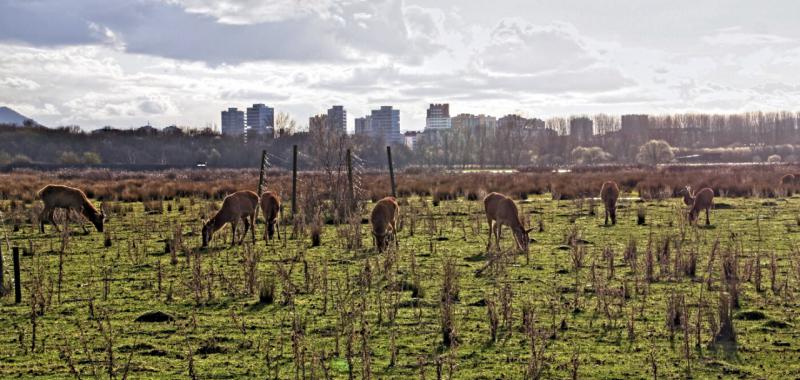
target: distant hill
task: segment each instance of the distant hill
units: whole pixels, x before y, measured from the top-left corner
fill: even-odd
[[[30,120],[37,124],[33,119],[27,117],[19,113],[8,107],[2,106],[0,109],[0,124],[14,124],[22,126],[26,120]]]

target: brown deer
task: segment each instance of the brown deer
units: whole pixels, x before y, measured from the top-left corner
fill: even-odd
[[[253,241],[255,244],[255,220],[259,199],[258,195],[252,191],[239,191],[229,195],[225,198],[219,211],[210,219],[205,223],[202,232],[202,247],[207,247],[215,232],[222,228],[225,224],[230,223],[232,233],[231,246],[235,245],[235,238],[237,226],[240,219],[244,222],[245,230],[239,242],[241,244],[246,236],[248,230],[252,228],[251,232]]]
[[[795,188],[798,183],[798,179],[800,179],[800,175],[788,174],[784,174],[780,180],[779,189],[784,191],[787,196],[791,196]]]
[[[267,191],[260,196],[260,205],[266,225],[264,233],[264,239],[267,244],[271,241],[276,230],[275,227],[276,223],[281,207],[281,201],[279,196],[275,192]],[[278,239],[280,239],[280,231],[278,231]]]
[[[503,194],[492,192],[484,198],[485,211],[489,227],[489,240],[487,246],[487,251],[491,248],[492,242],[492,236],[494,235],[498,248],[500,248],[500,243],[501,229],[503,225],[510,227],[512,231],[517,247],[523,252],[527,254],[529,251],[529,233],[533,228],[527,230],[523,228],[523,224],[519,216],[519,212],[517,207],[513,200]]]
[[[66,210],[65,218],[69,219],[69,213],[73,211],[77,212],[82,215],[94,225],[98,232],[103,232],[105,216],[103,212],[97,210],[82,190],[76,188],[60,185],[51,185],[44,186],[36,195],[44,202],[44,207],[41,213],[40,220],[40,231],[44,234],[44,224],[49,221],[60,233],[58,225],[53,221],[55,210],[60,208]],[[86,234],[88,233],[82,221],[81,226]]]
[[[373,240],[378,252],[383,252],[387,247],[390,238],[394,239],[396,247],[400,246],[396,234],[396,225],[399,212],[399,205],[394,197],[385,197],[377,202],[372,211],[370,217],[370,221],[372,228]]]
[[[692,195],[692,206],[689,212],[688,217],[690,222],[694,222],[697,218],[700,211],[705,209],[706,217],[706,225],[710,225],[710,219],[709,217],[710,209],[713,205],[714,191],[710,188],[704,188]]]
[[[611,181],[607,181],[602,184],[600,195],[602,201],[605,207],[605,220],[604,225],[608,225],[609,217],[611,217],[612,225],[616,225],[616,205],[619,195],[619,187],[615,182]]]

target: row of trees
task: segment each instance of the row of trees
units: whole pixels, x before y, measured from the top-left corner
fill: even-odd
[[[311,134],[307,132],[285,133],[276,138],[255,137],[244,143],[241,137],[225,137],[209,129],[162,132],[148,127],[131,130],[118,130],[107,128],[92,132],[85,132],[75,127],[51,129],[33,126],[21,127],[0,125],[0,165],[15,163],[75,164],[150,165],[188,167],[203,163],[209,166],[238,168],[258,166],[263,148],[267,150],[273,166],[291,168],[292,145],[299,145],[301,157],[299,164],[302,169],[317,168],[329,164],[332,156],[343,156],[343,152],[350,148],[366,167],[381,167],[386,165],[385,146],[384,142],[361,136],[340,136],[323,130],[324,136]],[[412,153],[404,146],[396,146],[393,157],[398,166],[405,166],[412,163]]]
[[[799,114],[784,112],[780,113],[750,113],[734,115],[685,114],[644,117],[643,122],[632,127],[624,125],[619,117],[602,115],[581,118],[581,122],[590,121],[588,134],[570,131],[572,119],[554,118],[543,120],[509,116],[499,119],[496,126],[476,125],[455,127],[450,130],[420,134],[412,151],[402,145],[396,146],[394,157],[398,168],[409,165],[453,167],[513,167],[535,165],[591,164],[610,162],[646,164],[671,161],[675,157],[699,156],[703,159],[722,161],[795,161],[798,156],[793,145],[797,140]],[[304,168],[319,168],[341,160],[346,149],[351,149],[367,168],[385,166],[384,142],[364,136],[338,136],[326,130],[294,133],[296,127],[289,117],[280,119],[281,131],[276,138],[256,136],[244,143],[241,138],[225,137],[210,129],[184,130],[172,128],[162,131],[147,127],[131,130],[104,129],[86,133],[76,126],[51,129],[29,125],[22,127],[0,125],[0,164],[28,162],[40,163],[193,166],[199,162],[218,167],[251,167],[257,165],[262,148],[269,152],[275,166],[290,167],[291,145],[299,145],[304,158],[300,165]]]

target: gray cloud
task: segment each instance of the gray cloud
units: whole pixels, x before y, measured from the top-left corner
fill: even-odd
[[[422,128],[428,102],[451,102],[452,113],[471,112],[499,115],[520,111],[541,117],[571,114],[705,110],[736,112],[755,109],[795,109],[800,99],[800,25],[796,21],[800,3],[785,0],[767,4],[737,0],[643,2],[638,0],[600,1],[496,1],[491,4],[453,0],[426,1],[420,0],[93,0],[0,0],[0,105],[7,105],[48,125],[79,124],[90,129],[108,124],[125,127],[151,123],[202,126],[219,123],[219,111],[229,106],[243,107],[255,102],[266,103],[304,123],[309,115],[324,111],[331,103],[344,104],[352,118],[385,103],[402,109],[403,128]]]
[[[287,15],[285,19],[266,17],[262,20],[255,19],[245,23],[226,23],[227,16],[213,10],[218,9],[240,9],[248,13],[247,4],[239,7],[221,7],[222,2],[207,2],[210,7],[203,7],[200,1],[194,1],[187,11],[179,2],[163,2],[151,0],[113,2],[113,6],[105,0],[85,0],[77,3],[57,0],[44,0],[27,2],[0,2],[0,40],[26,43],[37,46],[56,46],[86,44],[112,44],[129,52],[186,60],[206,61],[213,64],[265,60],[308,61],[322,60],[341,61],[355,58],[355,53],[389,54],[408,59],[417,59],[434,45],[421,36],[409,37],[400,0],[368,1],[355,1],[331,8],[331,13],[303,12]],[[303,5],[295,3],[294,8],[302,9]],[[355,15],[370,15],[366,20]],[[415,17],[415,23],[419,24],[419,17]]]

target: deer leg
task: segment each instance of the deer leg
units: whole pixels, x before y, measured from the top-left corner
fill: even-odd
[[[256,214],[254,213],[250,216],[251,222],[250,221],[251,226],[251,230],[252,242],[255,246],[256,240],[255,234],[256,224]]]
[[[237,243],[241,245],[246,238],[248,231],[250,228],[250,223],[247,216],[244,216],[241,218],[244,225],[244,231],[242,235],[240,236],[239,243]]]
[[[608,207],[604,209],[604,214],[605,218],[604,225],[608,225],[609,213]]]
[[[491,247],[492,239],[493,235],[493,231],[494,227],[491,219],[488,219],[489,229],[488,243],[487,246],[486,250],[489,251]]]
[[[56,208],[52,208],[50,212],[49,220],[56,230],[56,231],[60,233],[61,231],[58,225],[54,220]]]
[[[40,232],[44,234],[44,226],[48,218],[49,209],[48,208],[44,208],[41,213],[40,216]]]
[[[500,240],[501,242],[501,237],[502,225],[499,223],[497,223],[496,226],[496,241],[498,250],[502,250]]]
[[[616,207],[612,207],[611,211],[610,211],[612,223],[612,225],[616,225]]]
[[[710,225],[710,220],[709,216],[710,210],[709,208],[706,208],[706,225]]]
[[[232,247],[235,246],[235,239],[236,231],[238,223],[238,219],[234,219],[234,220],[230,222],[231,226],[231,231],[232,235],[231,240],[231,245]]]

